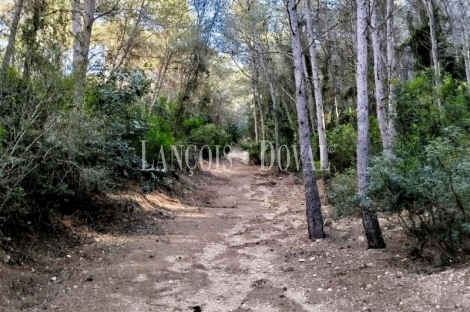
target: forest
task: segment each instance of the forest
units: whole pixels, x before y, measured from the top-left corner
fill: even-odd
[[[457,0],[2,0],[0,7],[0,256],[0,310],[11,311],[99,311],[227,311],[267,310],[280,311],[433,311],[443,307],[451,311],[469,310],[470,202],[470,0]],[[426,297],[401,297],[393,308],[386,301],[395,291],[404,294],[416,288],[414,273],[420,278],[453,279],[455,288],[421,290]],[[146,249],[145,260],[159,259],[159,273],[140,272],[135,266]],[[125,265],[138,276],[128,276],[117,269],[109,276],[102,272],[106,261],[110,267]],[[296,279],[304,290],[321,292],[323,297],[290,292]],[[235,290],[238,282],[248,289],[241,296],[222,294],[220,289]],[[107,290],[95,277],[112,280],[114,274],[122,277]],[[375,276],[401,278],[389,288]],[[183,237],[201,237],[193,247]],[[373,305],[374,290],[382,295],[377,306]],[[248,260],[239,258],[247,255],[247,247],[256,249]],[[349,262],[364,257],[376,264]],[[189,251],[201,254],[199,260],[190,260]],[[347,278],[363,284],[358,291]],[[160,295],[145,295],[152,286]],[[245,274],[246,285],[235,277]],[[123,290],[130,281],[140,284]],[[336,289],[341,299],[332,302]],[[205,289],[196,296],[189,295],[195,290]],[[94,288],[96,299],[87,300]],[[178,265],[185,258],[191,266]],[[345,250],[355,254],[340,255]]]

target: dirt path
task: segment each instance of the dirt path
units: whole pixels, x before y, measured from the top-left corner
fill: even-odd
[[[470,311],[470,291],[469,270],[465,268],[453,268],[431,274],[419,273],[397,241],[402,238],[400,230],[384,220],[385,234],[389,247],[386,251],[366,251],[360,220],[345,220],[339,223],[333,222],[326,230],[326,240],[311,241],[307,239],[302,187],[292,176],[284,175],[279,176],[263,175],[256,167],[243,165],[237,158],[231,171],[217,171],[189,178],[196,187],[186,191],[185,204],[169,199],[166,207],[174,213],[175,219],[163,221],[164,235],[105,235],[93,234],[94,242],[80,247],[75,254],[66,255],[60,260],[65,269],[48,283],[57,286],[44,297],[43,301],[22,310],[35,311],[43,310],[85,312],[100,311],[164,311],[320,311]],[[20,303],[10,302],[10,308],[4,311],[17,311],[12,307]],[[150,194],[149,200],[163,200]]]

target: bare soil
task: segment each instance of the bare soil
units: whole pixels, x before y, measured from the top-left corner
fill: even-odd
[[[133,311],[320,311],[470,311],[470,274],[468,267],[455,265],[444,269],[436,269],[425,263],[411,260],[402,231],[392,220],[380,219],[388,246],[386,250],[367,250],[360,219],[327,220],[326,239],[313,241],[307,238],[303,188],[298,178],[288,174],[274,175],[259,171],[258,167],[243,164],[235,157],[232,170],[213,170],[192,175],[179,175],[178,198],[156,192],[143,197],[138,191],[131,191],[113,197],[134,200],[135,207],[121,209],[119,213],[92,216],[85,222],[71,216],[63,217],[61,223],[68,233],[59,232],[54,239],[50,237],[31,242],[31,257],[20,261],[12,259],[13,265],[0,264],[0,311],[71,311],[76,312]],[[324,214],[328,216],[329,208],[324,200]],[[319,182],[322,198],[325,192]],[[35,250],[34,245],[44,246]]]

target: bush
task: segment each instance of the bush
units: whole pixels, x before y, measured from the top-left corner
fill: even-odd
[[[371,182],[369,193],[383,211],[397,213],[402,225],[410,236],[414,238],[418,254],[423,255],[424,249],[435,249],[442,253],[448,258],[455,261],[467,246],[470,235],[470,168],[470,142],[461,129],[454,127],[443,129],[445,136],[435,139],[426,146],[423,160],[409,162],[405,159],[389,156],[383,156],[373,160]]]
[[[327,132],[327,141],[331,152],[329,155],[329,159],[332,171],[340,173],[356,165],[356,160],[357,132],[351,124],[346,124],[339,126],[333,130]],[[314,143],[316,148],[318,145],[318,139],[316,135]]]
[[[170,123],[162,118],[155,116],[151,116],[148,122],[148,129],[145,135],[145,140],[147,140],[147,158],[155,160],[159,158],[161,147],[167,156],[171,150],[171,146],[175,144],[175,140],[172,133]]]
[[[250,161],[251,162],[255,165],[260,165],[261,163],[261,144],[259,143],[251,142],[247,142],[245,143],[241,143],[240,145],[241,149],[248,152],[249,153]]]
[[[193,131],[189,139],[188,140],[190,144],[195,144],[199,150],[204,146],[208,146],[212,152],[212,157],[215,157],[216,146],[220,146],[219,149],[222,156],[224,146],[231,144],[231,139],[229,134],[224,130],[219,128],[213,124],[207,124]],[[203,153],[203,157],[207,158],[209,155],[208,149],[204,149]]]
[[[337,174],[331,179],[329,181],[327,185],[328,191],[328,201],[333,207],[333,217],[337,219],[346,216],[359,216],[360,214],[359,201],[357,197],[357,174],[355,168],[351,168],[344,173]]]
[[[186,134],[189,135],[194,131],[203,126],[206,122],[206,118],[202,116],[199,116],[195,117],[191,117],[186,119],[183,123],[183,129]]]

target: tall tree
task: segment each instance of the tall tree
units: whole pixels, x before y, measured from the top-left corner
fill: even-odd
[[[320,78],[317,57],[317,53],[314,33],[313,24],[313,13],[310,0],[306,0],[307,8],[306,21],[307,19],[307,29],[308,41],[311,65],[316,107],[317,121],[317,126],[319,138],[320,159],[321,169],[325,169],[329,168],[328,154],[327,137],[326,139],[325,122],[323,104],[322,88]]]
[[[86,80],[86,75],[89,62],[88,55],[90,46],[93,24],[95,20],[95,16],[96,0],[85,0],[85,4],[78,0],[71,0],[72,16],[72,34],[74,38],[73,47],[73,65],[72,73],[75,80],[73,102],[75,107],[80,107],[83,105]]]
[[[377,216],[368,202],[366,192],[369,182],[369,173],[368,169],[369,161],[369,147],[370,143],[369,132],[368,89],[367,72],[368,65],[367,63],[368,57],[367,34],[368,25],[367,12],[367,0],[357,0],[357,65],[356,72],[357,94],[357,112],[358,132],[357,155],[358,193],[362,214],[363,223],[368,243],[368,247],[374,249],[386,247],[379,224]]]
[[[373,50],[374,68],[375,93],[376,95],[376,105],[377,117],[382,140],[382,143],[384,151],[390,151],[391,147],[391,139],[389,130],[389,126],[387,118],[387,113],[384,101],[383,71],[381,47],[381,36],[377,14],[377,0],[370,0],[371,16],[371,20],[370,24],[372,29],[371,33]]]
[[[6,72],[13,58],[15,47],[16,36],[20,20],[23,7],[23,0],[17,0],[14,11],[13,16],[12,22],[10,28],[10,32],[6,49],[4,55],[1,68],[2,72]]]
[[[436,99],[438,107],[441,111],[442,105],[439,93],[440,93],[441,81],[441,71],[439,59],[437,37],[436,33],[435,8],[433,0],[423,0],[424,4],[425,4],[428,16],[428,21],[430,33],[431,47],[432,60],[434,73],[434,81],[436,89]]]
[[[269,65],[265,57],[266,54],[263,46],[261,43],[261,39],[259,35],[255,24],[254,33],[254,37],[255,43],[257,50],[262,71],[263,71],[266,81],[268,84],[271,97],[274,126],[275,146],[275,150],[278,151],[280,146],[279,127],[279,120],[277,95],[277,91],[275,83],[270,64]]]
[[[287,5],[290,22],[295,75],[296,95],[296,105],[298,117],[298,123],[299,129],[304,180],[306,196],[306,209],[309,238],[324,238],[323,223],[323,219],[321,211],[321,204],[314,171],[310,140],[311,138],[309,126],[307,106],[305,94],[305,82],[303,78],[302,51],[299,28],[298,29],[297,0],[288,0]]]
[[[465,65],[467,85],[467,90],[470,95],[470,58],[469,31],[468,27],[469,22],[467,14],[467,10],[463,0],[460,0],[459,4],[459,8],[460,14],[459,18],[461,30],[461,37],[463,50],[463,54]]]
[[[388,80],[389,91],[388,96],[388,111],[389,129],[390,143],[393,144],[393,139],[396,132],[395,128],[396,112],[396,86],[395,88],[396,80],[396,56],[395,49],[394,26],[394,0],[387,0],[386,33],[387,58]]]

